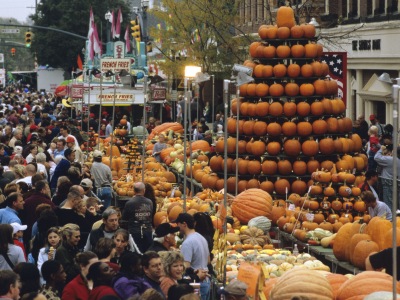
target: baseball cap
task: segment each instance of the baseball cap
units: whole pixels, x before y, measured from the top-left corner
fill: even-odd
[[[15,222],[10,224],[13,228],[13,234],[17,233],[19,231],[23,231],[27,229],[27,225],[22,225],[18,223]]]
[[[82,179],[82,181],[80,183],[81,186],[85,188],[91,188],[93,187],[93,183],[90,179],[86,178],[84,179]]]
[[[39,129],[39,127],[37,125],[33,124],[30,126],[30,130],[31,132]]]
[[[369,118],[371,121],[376,119],[376,116],[373,114],[371,114]]]
[[[171,225],[170,223],[161,223],[155,230],[155,232],[156,236],[160,238],[165,236],[171,233],[175,233],[179,231],[179,227]]]
[[[187,213],[180,213],[175,221],[172,222],[175,223],[185,223],[189,226],[187,227],[194,227],[194,221],[195,223],[193,216]]]
[[[94,113],[90,113],[89,117],[91,118],[95,118],[95,114]]]
[[[97,150],[96,149],[93,153],[93,157],[95,158],[98,157],[102,157],[103,155],[103,153],[101,151]]]
[[[225,288],[221,288],[218,292],[218,294],[222,294],[226,295],[227,294],[237,296],[245,296],[246,294],[247,286],[248,285],[243,282],[239,280],[232,280]]]
[[[66,138],[66,142],[69,143],[75,143],[75,139],[73,137],[69,136]]]
[[[69,148],[64,151],[64,156],[67,157],[71,155],[71,153],[75,152],[75,150],[72,150]]]

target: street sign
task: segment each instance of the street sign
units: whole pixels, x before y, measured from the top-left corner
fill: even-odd
[[[162,100],[166,99],[166,88],[154,88],[152,91],[152,100]]]
[[[18,34],[20,33],[20,29],[8,28],[4,28],[6,29],[1,29],[1,33],[4,34]]]
[[[123,70],[125,70],[129,72],[131,67],[131,61],[129,58],[125,59],[121,59],[105,58],[101,60],[101,71],[104,72],[110,71],[115,72],[119,72]]]

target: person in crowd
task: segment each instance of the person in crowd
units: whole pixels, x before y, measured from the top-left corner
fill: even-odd
[[[119,297],[115,291],[112,287],[112,281],[115,274],[114,270],[107,264],[103,262],[95,262],[89,267],[89,271],[87,275],[87,279],[93,281],[93,288],[91,291],[88,300],[99,300],[106,296],[114,296]]]
[[[194,131],[193,135],[193,139],[194,141],[198,140],[202,140],[204,139],[203,128],[201,124],[197,124],[196,129]]]
[[[84,190],[84,195],[83,199],[86,200],[87,200],[88,197],[98,197],[92,192],[93,188],[93,182],[92,180],[88,178],[85,178],[81,180],[80,185]]]
[[[0,270],[0,298],[5,299],[17,300],[20,299],[20,280],[18,274],[10,270],[2,270],[4,269]]]
[[[43,263],[49,260],[53,260],[58,247],[60,246],[61,242],[61,238],[59,234],[59,228],[57,227],[51,227],[47,232],[47,240],[45,246],[39,250],[39,253],[37,262],[37,266],[40,271],[43,264]]]
[[[376,126],[378,130],[378,132],[377,134],[379,138],[382,137],[382,136],[384,132],[384,124],[381,124],[379,120],[376,115],[372,114],[371,114],[369,118],[372,126]]]
[[[66,140],[68,136],[69,137],[72,137],[74,140],[76,146],[79,147],[79,144],[75,136],[71,134],[70,135],[70,130],[67,125],[63,125],[61,126],[60,127],[60,136],[58,138],[59,140],[62,139]]]
[[[218,125],[222,125],[223,127],[223,118],[222,120],[221,114],[216,114],[213,126],[213,130],[215,134],[216,133],[220,130],[218,130]],[[221,129],[222,131],[222,128]]]
[[[180,102],[176,102],[176,122],[178,123],[182,123],[182,108],[180,104]]]
[[[386,146],[381,146],[381,148],[376,154],[374,158],[381,170],[380,178],[382,185],[382,199],[385,204],[390,208],[392,207],[392,203],[393,171],[393,156],[391,155],[392,151],[386,151],[388,150]],[[400,147],[395,148],[397,149],[393,149],[393,151],[397,151],[397,171],[400,175]],[[398,193],[400,190],[398,188]]]
[[[48,299],[61,299],[62,291],[65,285],[66,279],[66,273],[61,263],[56,260],[48,260],[42,265],[41,270],[42,276],[46,283],[45,283],[40,291]]]
[[[58,206],[66,199],[70,189],[72,186],[72,184],[67,176],[60,176],[57,182],[57,186],[56,191],[52,198],[52,202],[57,206]]]
[[[112,175],[110,167],[103,163],[102,160],[103,153],[97,149],[93,153],[93,162],[91,170],[95,185],[97,189],[97,195],[103,202],[104,208],[111,206],[112,194],[112,186],[111,188],[112,180]]]
[[[75,152],[69,148],[64,151],[64,156],[59,163],[58,163],[56,168],[55,168],[53,176],[50,182],[50,188],[55,191],[57,184],[58,178],[67,174],[68,170],[70,167],[72,162],[74,162],[75,158]]]
[[[115,253],[113,259],[111,259],[111,262],[115,263],[120,264],[121,257],[130,251],[129,240],[132,239],[128,231],[122,228],[120,228],[115,231],[113,238],[113,240],[115,244]]]
[[[54,153],[53,155],[55,159],[58,156],[64,156],[64,152],[66,147],[66,143],[65,139],[58,139],[56,143],[56,150],[55,148]]]
[[[165,299],[163,294],[151,288],[149,289],[147,289],[140,297],[141,300],[163,300]]]
[[[25,256],[21,247],[14,245],[13,238],[13,227],[8,224],[0,224],[0,270],[12,270],[18,263],[22,262],[26,262]]]
[[[13,177],[6,176],[9,175],[6,173],[12,174],[12,172],[4,172],[4,167],[2,166],[0,166],[0,188],[3,192],[5,187],[5,186],[13,181],[15,179],[14,175]]]
[[[373,252],[367,257],[365,262],[366,270],[367,271],[381,271],[385,270],[386,273],[392,276],[393,276],[394,271],[393,264],[393,248],[388,248],[377,252]],[[400,247],[399,245],[396,249],[397,253],[397,257],[400,257]],[[396,272],[397,278],[398,280],[400,277],[400,270],[398,267]]]
[[[206,300],[210,289],[210,282],[208,276],[208,264],[210,260],[209,247],[206,239],[194,230],[195,222],[193,216],[187,213],[181,213],[174,222],[178,224],[181,233],[185,235],[185,239],[181,246],[181,252],[184,258],[185,268],[187,269],[186,274],[190,276],[194,280],[201,283],[200,290],[201,298]]]
[[[224,137],[223,125],[219,124],[217,126],[217,133],[216,131],[217,135],[217,138],[221,138]]]
[[[93,251],[95,246],[99,239],[104,237],[112,239],[114,235],[119,227],[119,221],[118,212],[112,208],[107,208],[102,214],[102,223],[99,228],[92,229],[88,237],[86,244],[84,248],[85,251]]]
[[[105,136],[106,138],[110,136],[112,134],[113,128],[113,121],[114,120],[110,119],[107,124],[106,127],[105,132]]]
[[[23,182],[27,184],[30,189],[32,186],[32,175],[33,177],[36,173],[37,175],[37,169],[35,165],[31,163],[25,167],[25,172],[26,172],[24,177],[16,181],[17,185],[19,182]]]
[[[378,174],[377,172],[373,170],[370,170],[365,173],[365,178],[364,182],[360,183],[358,187],[362,190],[360,191],[371,191],[378,200],[379,200],[379,197],[378,197],[376,185],[378,181]]]
[[[184,297],[188,295],[193,295],[194,293],[194,288],[188,284],[184,283],[182,283],[180,284],[172,285],[170,288],[168,292],[168,297],[166,297],[170,300],[180,300]],[[194,300],[199,298],[198,297],[196,298],[190,298],[190,300]]]
[[[62,238],[62,243],[57,249],[55,256],[55,260],[59,261],[62,264],[67,275],[66,282],[69,282],[81,272],[75,263],[75,259],[76,255],[79,251],[77,246],[79,242],[80,238],[80,229],[78,225],[74,224],[65,224],[60,230]]]
[[[368,157],[368,170],[376,170],[377,166],[377,164],[374,159],[376,153],[379,149],[380,147],[378,133],[378,128],[375,126],[371,126],[368,131],[369,137]]]
[[[67,147],[68,148],[75,152],[75,159],[74,161],[79,163],[82,164],[84,163],[84,156],[80,147],[75,144],[75,140],[72,135],[70,135],[65,139]]]
[[[164,273],[162,261],[160,256],[157,252],[151,251],[147,251],[142,257],[141,262],[144,275],[144,279],[151,287],[159,292],[164,295],[161,288],[160,283],[161,283],[161,279]]]
[[[25,248],[23,241],[23,232],[26,231],[27,227],[27,225],[21,225],[18,223],[13,223],[9,224],[13,227],[13,239],[14,245],[20,246],[23,251],[25,259],[26,260],[27,260],[27,256]]]
[[[80,268],[80,274],[78,275],[71,281],[66,285],[63,291],[61,299],[64,300],[87,300],[92,289],[93,285],[92,281],[87,280],[87,275],[90,267],[93,263],[98,262],[98,258],[97,258],[96,254],[90,251],[85,251],[87,252],[78,253],[76,257],[76,262]]]
[[[198,212],[193,215],[193,216],[195,223],[195,224],[194,228],[196,232],[200,234],[206,239],[208,246],[210,258],[210,260],[208,264],[208,274],[214,274],[213,269],[213,268],[210,262],[211,262],[213,258],[212,249],[213,251],[214,234],[215,230],[210,216],[206,213],[202,212]]]
[[[152,242],[152,219],[153,205],[152,201],[144,196],[145,190],[145,186],[143,182],[136,182],[134,185],[135,196],[126,202],[122,215],[122,221],[126,223],[128,227],[128,230],[132,236],[141,253],[144,253],[148,248]]]
[[[116,247],[114,242],[113,239],[101,237],[97,242],[94,249],[94,253],[98,256],[99,261],[107,263],[110,267],[114,269],[115,273],[119,271],[120,267],[119,265],[111,262],[111,260],[114,256],[116,251],[115,248]]]
[[[390,208],[384,202],[378,201],[374,195],[371,191],[365,191],[361,193],[360,197],[365,203],[369,213],[371,217],[379,216],[380,217],[384,217],[391,222],[392,218],[392,213]]]
[[[20,224],[22,225],[21,219],[20,218],[18,214],[24,209],[24,203],[25,203],[22,195],[18,192],[13,192],[9,194],[4,202],[6,206],[5,208],[0,209],[0,223],[3,224],[10,224],[15,222]],[[7,191],[7,186],[6,189]]]
[[[244,300],[248,299],[246,292],[248,287],[243,281],[237,280],[232,280],[224,289],[220,289],[219,294],[224,295],[226,300]]]
[[[160,133],[158,142],[155,144],[154,145],[152,152],[152,156],[154,156],[158,162],[161,162],[161,159],[160,154],[163,149],[167,148],[167,145],[165,141],[165,135]]]
[[[30,145],[29,147],[29,151],[30,151],[28,156],[25,159],[28,164],[32,162],[36,162],[36,156],[38,153],[38,146],[36,145]]]
[[[36,155],[37,173],[42,175],[44,180],[48,181],[48,169],[45,165],[49,166],[49,165],[46,161],[47,158],[45,153],[39,153]]]
[[[143,292],[151,287],[141,276],[142,272],[141,263],[141,258],[139,254],[133,253],[126,253],[121,259],[121,269],[116,275],[113,280],[113,287],[116,292],[121,299],[127,299],[132,296],[141,295]]]
[[[174,250],[176,246],[176,244],[175,233],[179,231],[179,227],[177,226],[173,226],[169,223],[162,223],[155,229],[155,233],[156,237],[154,237],[152,245],[148,248],[148,251],[160,252],[161,251],[167,251]]]
[[[51,208],[55,210],[56,206],[50,199],[51,193],[49,185],[47,181],[43,180],[40,180],[35,183],[35,190],[25,201],[24,207],[23,218],[28,227],[32,228],[33,224],[37,221],[36,215],[32,213],[36,210],[37,206],[44,203],[50,205]],[[30,240],[31,236],[29,230],[24,236],[25,240]]]
[[[69,193],[68,193],[66,201],[60,204],[60,205],[55,211],[59,219],[59,224],[62,226],[70,222],[74,223],[76,224],[81,222],[81,217],[77,214],[75,213],[74,209],[82,199],[80,192],[77,190],[73,188],[76,186],[72,186]]]
[[[205,131],[204,136],[204,140],[207,141],[210,146],[211,146],[213,142],[212,138],[212,134],[210,130],[206,130],[208,131]]]
[[[151,200],[153,204],[153,209],[151,217],[154,222],[154,216],[157,210],[157,201],[156,199],[154,187],[149,183],[145,183],[145,188],[144,197],[145,197]],[[153,225],[155,224],[153,223],[152,223]]]
[[[174,251],[168,251],[163,258],[164,275],[161,279],[160,286],[164,295],[168,300],[168,291],[172,285],[178,285],[178,281],[182,280],[184,273],[185,269],[184,264],[184,258],[182,254],[178,252]]]
[[[90,179],[90,181],[92,177],[90,169],[91,169],[91,167],[89,163],[84,163],[82,166],[82,174],[83,178],[82,180],[86,179]]]
[[[39,271],[35,265],[31,263],[25,262],[19,262],[14,268],[14,272],[16,272],[19,276],[21,284],[20,289],[21,294],[24,295],[24,294],[32,292],[37,291],[40,289],[40,276]]]
[[[14,148],[17,141],[21,141],[23,136],[22,130],[20,129],[15,129],[13,132],[13,136],[10,141],[8,145],[9,147]]]

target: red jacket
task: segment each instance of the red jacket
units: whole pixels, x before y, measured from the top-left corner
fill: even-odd
[[[118,296],[112,287],[101,285],[103,286],[99,286],[93,289],[90,293],[88,300],[100,300],[102,297],[111,295],[114,296],[118,297]]]
[[[82,275],[78,275],[72,280],[64,287],[61,299],[64,300],[85,300],[89,299],[90,290],[89,289],[86,284],[86,283],[83,278]]]

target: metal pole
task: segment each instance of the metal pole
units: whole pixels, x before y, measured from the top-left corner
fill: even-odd
[[[188,108],[187,108],[189,120],[188,124],[189,126],[189,149],[190,167],[190,182],[191,192],[193,196],[193,185],[192,166],[192,142],[193,138],[192,133],[192,122],[190,106],[189,105],[191,105],[191,101],[192,91],[190,90],[186,93],[188,93]],[[186,164],[185,167],[186,169]],[[186,171],[185,174],[186,176]]]
[[[144,77],[144,84],[143,89],[144,97],[143,116],[143,127],[142,146],[142,161],[141,159],[142,167],[141,173],[142,177],[142,182],[144,182],[144,168],[145,154],[146,148],[145,144],[146,136],[146,131],[147,129],[145,128],[146,120],[146,115],[147,95],[147,80],[148,76],[146,74]]]
[[[214,111],[215,99],[214,101],[215,93],[215,75],[211,75],[212,77],[212,126],[214,126],[215,110]]]
[[[228,134],[226,129],[227,127],[227,118],[224,118],[224,151],[224,192],[223,203],[225,210],[227,207],[227,192],[228,194],[227,187],[227,142]],[[228,111],[228,89],[230,81],[225,79],[224,82],[223,89],[224,87],[224,95],[223,99],[224,105],[224,114],[227,115]],[[225,236],[227,233],[227,221],[226,217],[225,217],[223,225],[223,230]],[[224,266],[223,279],[223,283],[225,286],[226,280],[226,264]],[[226,245],[223,246],[226,247]]]
[[[239,123],[240,105],[239,101],[240,93],[240,87],[237,83],[236,92],[236,97],[237,101],[236,102],[237,106],[237,110],[236,129],[236,140],[237,138],[236,145],[236,167],[235,174],[236,178],[235,191],[235,195],[238,195],[238,162],[239,164],[238,157],[238,151],[239,133]]]
[[[398,122],[399,104],[399,96],[400,82],[400,78],[397,78],[397,83],[392,86],[393,106],[393,154],[392,152],[393,160],[393,184],[392,193],[393,191],[392,200],[392,223],[393,227],[392,238],[393,238],[392,245],[392,256],[393,276],[392,274],[393,282],[393,299],[397,299],[397,288],[396,290],[397,282],[397,229],[396,216],[398,196],[398,180],[397,178],[398,174],[397,170],[398,162],[397,146],[398,148],[398,134],[399,126]]]
[[[113,104],[112,121],[112,131],[114,134],[115,125],[115,105],[116,99],[115,101],[116,95],[116,84],[114,79],[114,93]],[[112,166],[112,149],[114,142],[114,135],[111,137],[110,144],[111,148],[110,155],[110,166]]]
[[[100,132],[101,127],[101,123],[102,113],[101,115],[102,109],[102,92],[103,90],[102,85],[103,79],[103,75],[101,72],[100,77],[101,75],[100,80],[100,93],[99,97],[100,95],[99,108],[99,117],[98,132]],[[98,145],[98,150],[100,150],[100,142]],[[111,164],[110,165],[111,167]]]
[[[91,77],[91,72],[89,75],[88,87],[89,85],[88,92],[88,106],[87,113],[88,117],[87,128],[87,134],[88,138],[87,145],[86,150],[87,148],[87,158],[89,155],[89,136],[90,128],[89,130],[90,118],[90,91],[91,87],[90,83]],[[99,141],[99,138],[97,138],[96,143],[100,142]]]
[[[184,108],[182,108],[182,109],[184,113],[184,163],[184,182],[183,201],[183,210],[185,213],[186,209],[186,192],[187,188],[186,173],[187,158],[186,154],[187,144],[187,110],[188,112],[187,105],[187,91],[188,79],[186,76],[184,79]]]

